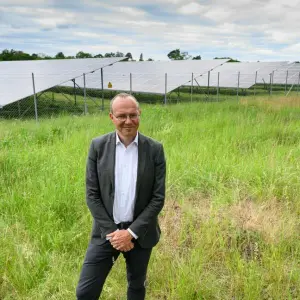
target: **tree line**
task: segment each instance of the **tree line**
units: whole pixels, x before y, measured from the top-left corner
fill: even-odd
[[[62,52],[58,52],[56,55],[52,56],[47,55],[43,53],[36,53],[30,54],[25,52],[12,49],[11,50],[5,49],[0,53],[0,61],[4,61],[25,60],[36,60],[59,59],[68,59],[91,58],[99,58],[118,57],[122,57],[130,59],[133,59],[131,54],[130,52],[125,55],[121,52],[119,52],[113,53],[113,52],[102,54],[93,55],[89,53],[83,51],[79,51],[75,56],[67,56]],[[143,59],[142,53],[139,60]]]
[[[30,54],[25,52],[12,49],[11,50],[5,49],[0,53],[0,61],[6,61],[29,60],[34,60],[65,59],[69,59],[92,58],[103,58],[118,57],[130,60],[135,61],[135,60],[130,52],[125,54],[121,52],[111,52],[103,54],[100,53],[96,55],[82,51],[80,51],[74,56],[66,56],[63,52],[59,52],[54,56],[50,56],[43,53],[34,53]],[[188,52],[180,51],[180,49],[174,49],[167,54],[167,57],[172,60],[201,60],[201,55],[191,56]],[[216,57],[215,59],[221,59],[223,58],[230,59],[230,62],[238,62],[238,60],[231,59],[230,57],[219,57],[221,58]],[[140,61],[144,61],[143,54],[142,52],[138,60]],[[153,61],[153,58],[148,58],[147,61]]]

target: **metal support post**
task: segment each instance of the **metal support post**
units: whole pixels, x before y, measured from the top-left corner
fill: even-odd
[[[75,79],[76,78],[72,79],[74,87],[74,97],[75,107],[77,105],[76,92],[76,84]]]
[[[285,93],[286,95],[287,88],[288,74],[288,69],[286,73],[286,78],[285,89]]]
[[[254,96],[256,96],[256,91],[257,77],[257,70],[255,74],[255,78],[254,91]]]
[[[132,73],[130,73],[130,94],[132,94]]]
[[[272,73],[268,74],[270,75],[270,83],[269,86],[270,84],[269,91],[269,95],[272,95]]]
[[[87,74],[83,73],[83,77],[84,89],[84,113],[86,116],[87,112],[87,108],[86,93],[86,75]]]
[[[218,76],[217,89],[217,101],[219,101],[219,82],[220,76],[220,72],[218,72]]]
[[[274,70],[271,74],[272,77],[271,82],[271,91],[272,93],[274,79]]]
[[[191,86],[191,103],[193,99],[193,87],[194,77],[194,73],[192,73],[192,77]]]
[[[300,77],[300,71],[299,73],[298,79],[297,92],[297,97],[299,93],[299,91]]]
[[[273,91],[274,75],[274,69],[271,74],[271,95]]]
[[[20,119],[21,114],[20,101],[21,100],[17,101],[18,105],[18,115]]]
[[[237,90],[237,102],[239,99],[239,92],[240,78],[240,72],[238,72],[238,77]]]
[[[35,115],[36,122],[38,122],[38,115],[37,102],[37,98],[36,94],[35,85],[34,73],[32,73],[32,81],[33,85],[34,99]]]
[[[209,95],[210,81],[210,71],[208,71],[208,83],[207,96],[208,94],[207,101],[209,99]]]
[[[165,73],[165,90],[164,103],[166,106],[167,102],[167,73]]]
[[[101,68],[101,82],[102,96],[102,105],[101,110],[104,111],[104,85],[103,72],[103,68]]]

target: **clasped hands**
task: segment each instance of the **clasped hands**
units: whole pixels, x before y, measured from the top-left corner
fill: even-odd
[[[117,230],[107,235],[106,238],[109,239],[109,240],[111,244],[116,250],[124,252],[127,252],[134,248],[134,244],[132,241],[132,236],[128,230]]]

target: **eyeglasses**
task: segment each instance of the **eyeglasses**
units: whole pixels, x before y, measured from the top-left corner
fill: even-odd
[[[121,115],[117,116],[113,114],[114,117],[119,121],[123,122],[127,120],[128,117],[129,119],[134,121],[139,119],[140,115],[138,114],[137,114]]]

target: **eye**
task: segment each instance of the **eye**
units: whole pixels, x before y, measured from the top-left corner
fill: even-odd
[[[137,114],[131,114],[128,116],[132,119],[136,118],[137,116]]]

